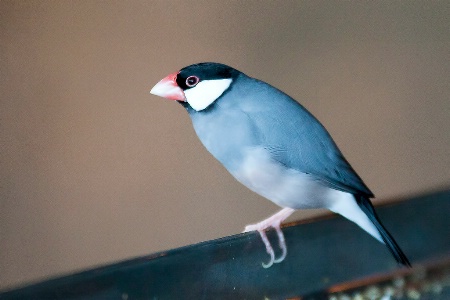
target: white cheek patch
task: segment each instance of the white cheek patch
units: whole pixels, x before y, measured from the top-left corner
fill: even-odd
[[[195,111],[200,111],[206,108],[211,104],[224,93],[226,89],[231,85],[232,79],[218,79],[216,80],[204,80],[198,83],[195,87],[188,89],[184,91],[186,100]]]

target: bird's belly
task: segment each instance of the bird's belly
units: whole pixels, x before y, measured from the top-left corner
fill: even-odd
[[[287,167],[271,159],[269,154],[264,148],[252,148],[246,150],[243,156],[243,160],[238,169],[234,170],[230,170],[231,174],[240,182],[253,191],[268,199],[282,207],[288,207],[296,209],[319,208],[329,207],[333,197],[335,190],[331,189],[309,175]]]

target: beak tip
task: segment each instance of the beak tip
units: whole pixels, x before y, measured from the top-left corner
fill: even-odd
[[[158,96],[165,98],[165,97],[167,93],[167,89],[166,91],[165,86],[159,83],[158,83],[151,89],[149,93],[153,95]]]

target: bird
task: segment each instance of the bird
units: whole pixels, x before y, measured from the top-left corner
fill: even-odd
[[[269,84],[249,76],[238,70],[224,64],[213,62],[203,62],[190,65],[170,74],[161,80],[151,89],[150,93],[180,103],[189,114],[194,130],[203,145],[227,170],[236,180],[254,192],[280,206],[281,210],[263,221],[246,226],[244,232],[257,231],[260,235],[270,259],[268,263],[262,263],[263,267],[267,268],[284,260],[287,254],[287,248],[280,224],[296,210],[325,208],[346,218],[355,223],[381,243],[385,244],[397,262],[401,265],[411,267],[410,262],[393,237],[382,224],[370,200],[374,195],[347,161],[327,130],[305,107],[285,93]],[[277,232],[281,255],[276,258],[274,250],[265,232],[272,228]]]

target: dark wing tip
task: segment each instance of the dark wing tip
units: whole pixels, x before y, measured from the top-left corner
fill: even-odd
[[[375,226],[379,232],[388,249],[394,257],[398,263],[411,268],[412,267],[410,262],[406,256],[392,236],[381,223],[370,200],[366,197],[361,195],[355,195],[355,199],[358,205],[368,217]]]

